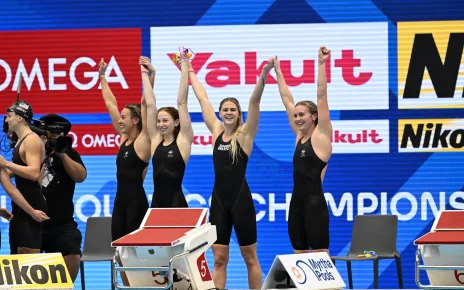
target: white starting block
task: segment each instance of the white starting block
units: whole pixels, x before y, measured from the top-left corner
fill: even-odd
[[[414,244],[418,246],[416,254],[415,268],[416,274],[416,284],[423,289],[464,289],[464,211],[451,210],[440,211],[436,217],[430,232],[415,240]],[[420,281],[420,270],[426,270],[431,285],[422,285]],[[421,256],[424,265],[419,265]]]
[[[215,288],[205,255],[206,250],[217,240],[216,227],[207,223],[208,210],[200,208],[154,208],[148,210],[139,229],[113,242],[112,246],[116,248],[113,264],[113,283],[117,289],[152,289],[203,290]],[[117,272],[125,272],[129,282],[130,286],[120,286],[117,281]],[[118,266],[118,260],[122,262],[122,266]]]

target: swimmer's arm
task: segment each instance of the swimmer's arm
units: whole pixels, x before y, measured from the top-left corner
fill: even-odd
[[[0,175],[0,181],[6,193],[9,195],[13,202],[30,215],[34,210],[19,191],[12,183],[6,169],[5,168],[1,168]]]
[[[150,135],[148,131],[148,108],[146,102],[145,96],[142,94],[141,110],[142,124],[142,131],[146,137],[147,137],[151,144],[151,142]],[[151,87],[153,91],[155,78],[156,71],[152,70],[149,77]]]
[[[146,167],[145,168],[143,172],[142,180],[145,180],[146,175],[148,170],[148,166]]]
[[[143,86],[143,94],[146,105],[147,114],[146,124],[147,132],[152,144],[154,140],[158,136],[157,123],[157,117],[158,113],[156,104],[155,95],[150,79],[147,72],[142,72],[141,74]]]
[[[179,86],[177,102],[179,114],[180,130],[179,134],[178,139],[181,143],[185,141],[188,146],[192,143],[194,134],[188,109],[188,91],[189,69],[189,65],[188,59],[184,59],[181,68],[181,77]]]
[[[7,173],[10,178],[13,178],[15,174],[11,171],[7,169],[5,169]]]
[[[154,84],[156,71],[154,69],[153,71],[149,71],[151,72],[149,78],[151,87],[154,88]]]
[[[297,135],[298,130],[296,125],[294,121],[294,111],[295,109],[294,98],[287,85],[284,77],[280,67],[280,63],[278,59],[274,59],[274,65],[275,71],[277,78],[279,92],[283,103],[285,107],[288,120],[292,130]]]
[[[245,124],[245,132],[249,137],[254,138],[256,135],[258,130],[258,126],[260,114],[260,104],[266,81],[267,76],[269,72],[273,66],[273,62],[268,62],[263,68],[261,74],[255,87],[250,98],[247,120]]]
[[[330,115],[327,97],[327,87],[326,68],[325,61],[318,60],[318,67],[317,90],[317,96],[318,118],[318,131],[323,134],[331,138],[332,136],[332,125],[330,119]]]
[[[327,164],[321,172],[321,182],[325,181],[324,180],[324,179],[328,165]]]
[[[139,64],[143,64],[144,66],[144,70],[145,72],[147,67],[149,71],[149,81],[150,85],[147,89],[153,91],[156,72],[155,68],[154,67],[151,63],[149,59],[142,56],[139,60]],[[141,102],[141,106],[142,128],[142,133],[149,137],[150,135],[148,131],[149,126],[148,125],[147,104],[145,96],[145,94],[142,94]],[[145,84],[143,84],[143,85],[145,89]],[[154,99],[154,94],[153,96],[153,101]],[[143,74],[142,77],[143,78]],[[143,83],[143,79],[142,80]]]
[[[214,109],[211,103],[208,98],[207,93],[195,74],[191,66],[190,65],[189,72],[189,76],[193,90],[200,104],[203,118],[208,128],[213,135],[221,128],[221,123],[216,116]]]
[[[107,108],[114,128],[118,134],[121,134],[121,130],[120,126],[118,122],[120,118],[120,113],[119,113],[117,101],[109,86],[108,82],[106,80],[105,75],[101,74],[100,77],[102,94],[105,104]]]
[[[5,208],[0,207],[0,216],[8,220],[9,221],[11,220],[13,216],[11,212],[10,212]]]
[[[142,133],[143,133],[147,136],[149,136],[148,130],[147,117],[147,106],[145,98],[143,94],[142,93],[141,103],[141,107],[142,127]],[[150,74],[149,78],[151,87],[153,88],[154,86],[155,74],[154,72]]]
[[[6,161],[2,166],[11,171],[15,174],[21,177],[31,180],[35,181],[39,181],[40,177],[41,169],[41,164],[44,159],[45,153],[44,145],[40,138],[34,134],[23,143],[25,147],[25,160],[26,166],[19,165],[12,162]]]
[[[142,133],[148,136],[147,119],[147,106],[145,98],[143,94],[142,93],[141,102],[141,106],[142,130],[141,134]]]
[[[140,122],[142,122],[142,130],[138,136],[135,141],[134,148],[135,149],[137,154],[142,160],[146,161],[150,158],[151,139],[148,131],[149,129],[147,121],[148,115],[147,110],[147,106],[146,101],[143,95],[142,94],[141,103],[141,118]]]

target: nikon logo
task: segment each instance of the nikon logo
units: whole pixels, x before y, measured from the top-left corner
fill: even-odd
[[[38,284],[59,283],[67,283],[67,277],[64,265],[49,265],[45,267],[41,265],[34,265],[30,266],[26,265],[19,265],[19,261],[14,259],[8,260],[3,258],[0,270],[0,285],[25,285]]]
[[[460,152],[464,151],[464,119],[434,119],[430,120],[399,120],[398,129],[399,127],[399,152]]]
[[[464,44],[464,21],[447,21],[445,22],[417,22],[398,23],[398,94],[399,98],[398,103],[400,109],[417,108],[464,108],[464,79],[462,75],[464,68],[461,64]]]
[[[50,254],[32,254],[16,255],[0,256],[0,288],[9,287],[26,289],[49,289],[53,288],[68,289],[73,289],[73,283],[66,268],[63,257],[60,253],[52,253]]]

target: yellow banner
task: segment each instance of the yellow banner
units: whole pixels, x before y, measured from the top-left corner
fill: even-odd
[[[397,26],[398,70],[398,109],[458,108],[464,108],[463,88],[464,84],[464,60],[463,55],[464,33],[464,21],[432,21],[428,22],[399,22]]]
[[[68,272],[63,258],[61,253],[52,253],[48,254],[36,254],[8,255],[0,256],[0,289],[73,289],[73,283]]]
[[[398,122],[398,152],[464,152],[464,119],[400,119]]]

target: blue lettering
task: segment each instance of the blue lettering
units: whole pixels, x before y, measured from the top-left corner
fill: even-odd
[[[304,275],[304,281],[302,282],[298,282],[298,283],[303,285],[304,284],[305,284],[307,279],[306,275],[306,271],[305,273],[304,269],[298,264],[302,264],[301,263],[305,265],[314,273],[313,269],[306,263],[304,261],[300,260],[299,259],[296,263],[296,266],[299,267]]]
[[[312,271],[314,275],[318,280],[319,281],[323,281],[321,280],[328,281],[335,280],[335,278],[332,274],[328,269],[332,269],[334,267],[333,266],[330,261],[320,258],[320,260],[308,259],[308,263],[305,262],[301,260],[296,261],[296,266],[297,266],[301,269],[305,276],[303,282],[297,282],[300,284],[305,284],[307,279],[305,271],[303,269],[301,264],[303,264]]]
[[[330,277],[331,276],[329,272],[326,270],[325,277],[326,282],[328,279],[329,281],[332,280]]]
[[[327,268],[328,268],[332,269],[333,267],[331,261],[326,261],[327,263]]]
[[[330,271],[329,274],[330,280],[335,280],[335,278]]]
[[[313,269],[320,269],[320,267],[317,262],[312,259],[308,259],[309,264],[310,264]]]

